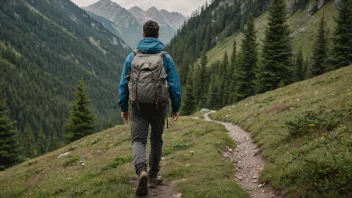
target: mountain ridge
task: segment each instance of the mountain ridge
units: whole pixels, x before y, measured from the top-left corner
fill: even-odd
[[[86,10],[86,11],[105,18],[116,24],[114,28],[113,32],[118,32],[118,36],[125,40],[133,49],[142,38],[142,25],[148,20],[153,20],[157,21],[160,25],[160,38],[165,44],[169,42],[174,35],[177,30],[181,27],[186,19],[181,13],[175,12],[170,12],[164,9],[160,10],[153,6],[146,10],[144,10],[137,6],[131,7],[130,9],[126,9],[122,7],[118,4],[109,0],[102,0],[88,6],[82,8]],[[100,21],[102,19],[95,18]]]
[[[109,0],[101,0],[89,6],[82,8],[88,12],[93,13],[110,21],[116,25],[110,27],[115,30],[114,33],[117,33],[119,37],[123,39],[130,47],[134,47],[138,44],[138,40],[142,39],[141,31],[142,33],[142,28],[137,20],[129,11],[122,7],[118,4]],[[95,18],[97,20],[101,21],[101,19]],[[91,16],[94,17],[96,16]]]

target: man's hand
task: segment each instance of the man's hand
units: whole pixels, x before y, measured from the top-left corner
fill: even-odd
[[[130,116],[128,111],[126,112],[121,112],[121,116],[122,120],[126,123],[128,123]]]
[[[171,116],[172,118],[172,122],[177,121],[179,117],[179,112],[172,112]]]

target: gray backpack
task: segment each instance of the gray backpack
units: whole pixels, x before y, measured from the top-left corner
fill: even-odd
[[[160,104],[167,103],[169,99],[169,87],[167,81],[167,75],[164,68],[163,61],[163,56],[167,53],[163,51],[159,53],[155,54],[143,54],[138,51],[134,51],[135,56],[132,62],[131,68],[130,79],[128,86],[129,88],[129,97],[132,102],[141,103]]]

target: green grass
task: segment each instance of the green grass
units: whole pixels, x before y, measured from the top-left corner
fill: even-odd
[[[208,112],[202,112],[198,111],[189,116],[193,119],[204,119],[204,114]]]
[[[301,82],[263,94],[251,97],[232,106],[226,107],[211,116],[215,119],[231,122],[239,125],[251,133],[256,143],[264,149],[263,155],[270,162],[261,175],[261,182],[269,182],[276,188],[288,191],[288,197],[352,197],[352,165],[352,77],[352,65],[306,81]]]
[[[136,184],[130,182],[136,180],[131,149],[130,126],[125,125],[115,127],[100,133],[86,137],[65,147],[41,157],[31,160],[0,173],[0,197],[134,197],[134,189]],[[170,128],[164,133],[164,148],[161,174],[167,182],[178,181],[175,188],[185,197],[234,197],[245,198],[250,196],[235,183],[233,176],[233,164],[224,160],[220,152],[227,147],[235,148],[235,144],[228,136],[225,128],[221,125],[193,119],[183,116],[177,123],[170,123]],[[70,151],[71,153],[64,157],[58,158],[59,155]],[[84,161],[85,166],[78,165]]]
[[[302,11],[298,11],[293,15],[288,18],[288,22],[292,35],[292,42],[294,53],[301,47],[304,55],[310,56],[316,33],[318,29],[319,25],[320,18],[324,12],[325,19],[329,30],[329,35],[331,38],[335,25],[335,21],[334,23],[333,17],[337,15],[337,9],[332,5],[334,1],[328,3],[322,8],[312,16],[308,17],[308,8],[310,4]],[[218,61],[222,61],[226,51],[230,56],[233,51],[233,43],[236,39],[237,47],[237,51],[239,51],[241,43],[242,37],[242,33],[239,32],[232,36],[224,39],[214,48],[207,52],[208,62],[209,65],[214,62]],[[267,25],[268,19],[268,13],[267,11],[255,20],[255,27],[257,31],[257,39],[259,43],[264,39],[264,35],[265,29]],[[298,31],[303,30],[305,31]]]

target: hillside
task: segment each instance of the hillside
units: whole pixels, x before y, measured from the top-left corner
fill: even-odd
[[[352,65],[317,77],[263,94],[251,97],[232,106],[226,107],[211,116],[212,118],[237,124],[251,133],[256,143],[260,146],[264,156],[269,163],[262,173],[260,181],[271,183],[275,188],[287,190],[287,197],[352,197],[351,189],[352,171],[351,163],[352,141],[352,92],[351,87]]]
[[[200,60],[202,52],[206,52],[209,65],[217,61],[223,61],[225,52],[230,56],[232,53],[233,40],[237,40],[237,49],[239,52],[242,35],[242,31],[246,24],[249,12],[256,18],[255,25],[257,32],[257,39],[260,44],[263,39],[268,20],[268,13],[267,9],[271,2],[266,0],[262,1],[256,0],[252,1],[242,0],[216,0],[202,7],[194,13],[185,25],[170,42],[167,51],[174,57],[178,57],[174,60],[180,69],[182,85],[185,85],[188,72],[191,66],[196,67]],[[323,0],[319,1],[313,0],[285,0],[287,7],[287,23],[289,26],[292,39],[292,48],[294,53],[302,47],[304,58],[310,57],[312,53],[312,48],[318,28],[320,18],[324,12],[325,19],[329,33],[330,38],[329,42],[332,42],[331,38],[335,24],[333,19],[337,14],[336,4],[338,5],[339,0]],[[259,45],[259,49],[261,49],[262,45]]]
[[[216,46],[224,37],[229,37],[241,30],[245,24],[247,15],[251,12],[254,17],[258,17],[265,12],[267,8],[270,4],[270,0],[215,0],[204,5],[199,9],[193,12],[192,16],[188,19],[186,24],[182,27],[172,39],[166,49],[175,59],[176,64],[179,69],[181,84],[184,86],[187,80],[187,76],[190,69],[201,56],[202,53],[210,50]]]
[[[11,118],[16,121],[17,128],[22,132],[28,123],[32,129],[36,138],[38,130],[43,129],[49,140],[55,132],[62,140],[63,132],[63,125],[69,113],[69,104],[74,98],[73,92],[80,79],[83,78],[88,88],[88,94],[91,101],[91,106],[97,119],[98,129],[107,128],[110,120],[114,123],[118,123],[116,85],[119,80],[123,62],[130,49],[121,39],[111,33],[99,23],[91,18],[82,10],[68,0],[44,1],[16,1],[8,0],[0,2],[0,29],[0,83],[4,87],[8,105],[11,111]]]
[[[349,59],[336,65],[337,60],[345,54],[351,53],[346,43],[350,43],[350,18],[351,14],[348,1],[328,0],[315,1],[301,0],[252,1],[240,0],[231,1],[217,0],[203,6],[195,12],[183,27],[171,41],[166,50],[173,56],[179,69],[181,84],[183,90],[183,107],[181,111],[184,115],[189,115],[203,108],[218,109],[259,93],[263,93],[296,82],[319,75],[340,67],[349,65],[352,63]],[[345,19],[346,28],[339,28]],[[280,4],[280,9],[275,9],[277,4]],[[334,20],[337,16],[340,20]]]
[[[314,41],[315,36],[318,30],[319,21],[321,16],[324,14],[329,32],[331,36],[335,26],[336,25],[333,19],[333,17],[337,15],[337,10],[335,6],[335,1],[332,1],[326,4],[317,11],[312,15],[310,15],[312,7],[316,1],[310,1],[305,7],[305,8],[296,12],[292,15],[288,17],[287,22],[290,26],[292,41],[293,48],[295,52],[302,47],[303,54],[307,55],[307,56],[312,54],[312,49]],[[238,32],[233,36],[225,38],[220,42],[212,49],[207,52],[207,56],[209,59],[208,65],[216,61],[222,61],[225,53],[232,54],[233,50],[232,46],[235,39],[239,46],[241,42],[242,38],[242,33]],[[263,40],[265,28],[267,24],[268,12],[266,12],[261,15],[255,20],[255,27],[257,31],[257,37],[259,43]],[[240,47],[237,48],[239,51]]]
[[[112,128],[100,133],[86,137],[58,150],[38,158],[29,161],[4,171],[0,173],[0,197],[94,197],[133,197],[136,179],[131,153],[130,125],[125,125]],[[200,197],[212,197],[227,198],[233,197],[246,198],[250,196],[234,182],[233,173],[233,164],[224,160],[221,153],[227,146],[234,149],[235,145],[225,132],[225,127],[198,119],[196,120],[189,117],[184,117],[175,123],[170,123],[170,128],[164,132],[164,147],[161,173],[166,181],[166,188],[172,187],[176,194],[182,193],[182,197]]]
[[[232,106],[226,107],[210,116],[215,119],[238,124],[251,133],[259,149],[255,152],[262,153],[268,162],[260,177],[260,183],[269,183],[278,190],[285,192],[285,197],[351,197],[351,165],[352,102],[352,91],[349,85],[351,85],[352,65],[302,82],[249,98]],[[130,125],[122,125],[84,138],[53,152],[11,168],[0,173],[0,197],[44,197],[48,196],[63,197],[73,196],[78,197],[96,196],[113,197],[133,197],[136,179],[133,168],[131,152]],[[226,132],[225,127],[193,117],[182,117],[177,123],[170,123],[170,128],[164,132],[164,148],[161,173],[166,181],[166,185],[159,187],[165,191],[149,191],[157,197],[166,192],[181,193],[183,197],[249,197],[234,181],[233,174],[234,169],[233,164],[223,158],[223,152],[236,147]],[[202,116],[201,112],[192,116]]]

